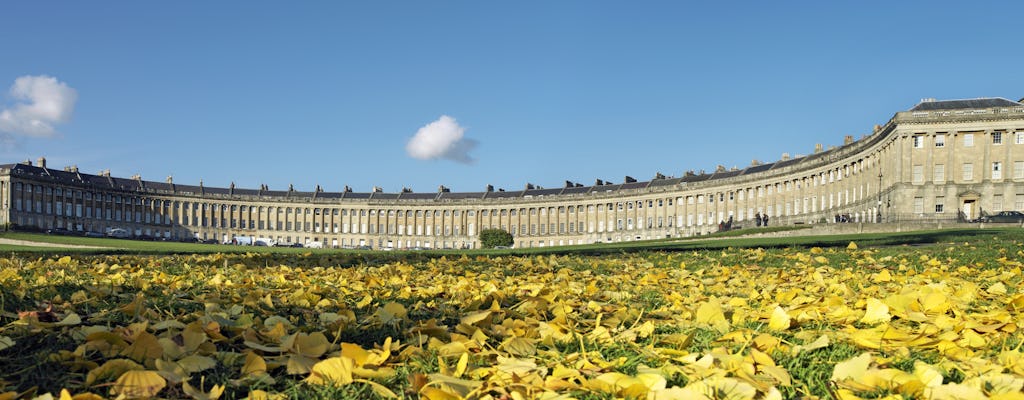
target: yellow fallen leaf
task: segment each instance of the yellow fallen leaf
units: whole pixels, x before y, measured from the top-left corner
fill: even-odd
[[[298,333],[292,346],[292,350],[301,355],[312,358],[318,358],[321,356],[328,350],[330,343],[324,334],[320,332],[314,332],[310,334],[302,333]]]
[[[791,318],[788,313],[779,306],[776,306],[770,318],[769,323],[769,329],[774,331],[778,331],[789,330],[791,323]]]
[[[208,393],[199,388],[193,388],[188,382],[184,382],[182,386],[183,391],[194,399],[197,400],[215,400],[220,398],[225,389],[225,385],[213,385]]]
[[[116,380],[110,390],[111,394],[117,396],[123,396],[127,398],[148,398],[156,396],[166,385],[166,380],[157,373],[153,371],[148,371],[132,370],[124,373]]]
[[[865,374],[871,362],[872,358],[871,353],[865,352],[858,356],[845,361],[839,362],[835,365],[833,373],[831,377],[831,381],[836,382],[842,382],[848,380],[860,380]]]
[[[331,384],[344,385],[351,383],[353,381],[352,372],[354,365],[353,361],[346,357],[333,357],[319,362],[313,366],[310,376],[305,381],[312,384],[327,385]]]
[[[869,298],[867,301],[866,311],[860,322],[871,325],[883,322],[889,322],[892,316],[889,313],[889,308],[886,304],[879,300],[874,298]]]
[[[729,330],[729,324],[725,317],[720,303],[716,300],[712,299],[713,300],[701,303],[698,307],[695,318],[695,322],[699,324],[705,324],[710,326],[723,333]]]
[[[196,355],[191,355],[178,360],[177,362],[184,370],[190,373],[200,372],[214,367],[217,365],[216,361],[211,357]]]

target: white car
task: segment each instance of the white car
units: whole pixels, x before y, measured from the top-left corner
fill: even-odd
[[[114,228],[107,233],[107,237],[114,238],[118,238],[125,239],[131,237],[128,231],[124,229],[118,228]]]

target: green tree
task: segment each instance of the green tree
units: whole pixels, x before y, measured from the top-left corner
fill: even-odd
[[[479,237],[482,248],[494,248],[500,246],[511,246],[514,242],[513,236],[504,230],[500,229],[485,229],[480,232]]]

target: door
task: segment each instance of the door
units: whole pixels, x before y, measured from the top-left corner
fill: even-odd
[[[975,201],[971,200],[969,201],[965,201],[963,205],[963,211],[965,219],[969,221],[975,219],[973,207]]]

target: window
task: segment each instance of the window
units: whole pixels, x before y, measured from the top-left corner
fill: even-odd
[[[944,147],[945,143],[945,134],[936,134],[935,137],[935,147]]]
[[[941,197],[937,197],[936,200],[934,208],[935,209],[935,213],[940,214],[944,212],[944,203],[943,205],[944,199]]]
[[[915,197],[914,200],[913,205],[914,209],[914,213],[919,214],[923,213],[923,197]]]
[[[992,165],[992,173],[991,178],[994,179],[1002,179],[1002,178],[1001,174],[1002,170],[1001,162],[993,162]]]
[[[1024,131],[1019,131],[1015,133],[1015,143],[1018,144],[1024,144]]]
[[[912,137],[913,148],[922,148],[925,146],[923,145],[924,139],[924,135],[920,134],[917,134],[913,136]]]
[[[933,168],[933,180],[937,183],[941,183],[945,181],[944,170],[944,164],[936,164]]]
[[[962,180],[965,181],[972,181],[973,179],[973,164],[971,163],[964,163],[962,167]]]
[[[912,175],[913,183],[918,184],[923,182],[923,165],[913,165],[912,170]]]
[[[993,132],[991,136],[992,136],[992,141],[993,145],[1001,145],[1002,143],[1002,132]]]
[[[1014,179],[1024,179],[1024,161],[1015,161],[1014,164]]]
[[[974,139],[973,141],[974,137],[973,134],[967,133],[969,134],[964,134],[963,139],[963,143],[964,147],[973,147]]]

